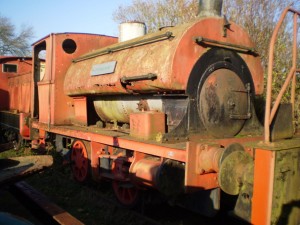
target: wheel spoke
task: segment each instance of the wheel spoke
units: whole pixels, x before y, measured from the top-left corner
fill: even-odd
[[[129,189],[128,188],[127,195],[128,193],[128,198],[131,199],[133,199],[134,195],[134,190],[132,190],[133,188]]]
[[[88,175],[88,171],[89,165],[87,158],[87,150],[85,147],[85,146],[82,141],[76,140],[78,141],[75,141],[72,147],[71,157],[72,165],[72,169],[74,176],[75,179],[81,182],[85,180],[86,179]]]
[[[131,207],[134,206],[137,201],[138,197],[139,199],[138,191],[135,186],[131,185],[128,185],[128,183],[118,182],[120,181],[113,181],[113,188],[116,196],[119,201],[125,206]]]

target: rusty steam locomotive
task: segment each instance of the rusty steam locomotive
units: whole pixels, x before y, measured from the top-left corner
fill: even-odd
[[[106,179],[111,180],[117,197],[122,204],[130,206],[136,202],[141,189],[155,188],[165,196],[192,210],[208,215],[214,215],[220,208],[220,201],[223,192],[237,197],[234,213],[240,218],[255,224],[267,224],[278,222],[282,217],[285,205],[299,203],[300,195],[299,184],[300,140],[293,130],[292,104],[279,104],[278,112],[267,118],[267,126],[263,126],[256,117],[255,98],[263,94],[263,71],[260,58],[250,37],[241,27],[221,16],[222,1],[211,1],[200,0],[200,11],[198,19],[190,23],[174,27],[165,27],[156,32],[118,43],[118,38],[101,35],[70,33],[51,34],[33,44],[33,58],[30,106],[27,110],[20,110],[20,133],[23,138],[31,141],[33,147],[45,145],[48,140],[55,141],[57,150],[70,153],[71,166],[75,179],[81,182],[91,177],[100,182]],[[288,214],[290,224],[300,223],[298,207]],[[296,16],[300,16],[298,11],[288,8],[284,13],[291,12]],[[1,111],[2,119],[8,115],[8,111]],[[44,51],[46,56],[44,61],[39,57]],[[293,68],[291,74],[295,76],[297,69]],[[283,122],[282,115],[288,115]],[[265,127],[268,132],[263,133]]]

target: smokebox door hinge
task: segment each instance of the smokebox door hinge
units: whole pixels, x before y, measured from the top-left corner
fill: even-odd
[[[247,83],[246,85],[247,101],[247,113],[244,115],[230,114],[230,117],[231,119],[240,120],[250,119],[252,115],[251,112],[251,101],[250,94],[251,96],[250,92],[251,90],[250,83]]]

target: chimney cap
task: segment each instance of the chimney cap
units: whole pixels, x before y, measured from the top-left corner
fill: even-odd
[[[199,0],[199,17],[209,17],[216,16],[220,17],[222,12],[222,8],[223,0]]]

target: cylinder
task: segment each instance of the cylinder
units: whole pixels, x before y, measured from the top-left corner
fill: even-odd
[[[199,0],[199,17],[206,17],[221,16],[222,8],[222,6],[223,0]]]
[[[146,27],[145,23],[139,22],[133,21],[135,22],[129,22],[121,23],[119,27],[119,31],[120,33],[119,38],[119,42],[123,42],[129,40],[139,37],[140,37],[146,34]]]

